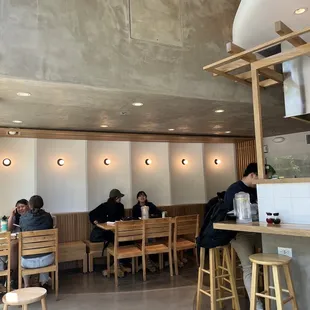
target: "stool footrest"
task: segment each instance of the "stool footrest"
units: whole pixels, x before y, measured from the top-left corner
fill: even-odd
[[[215,276],[215,279],[224,278],[229,277],[229,274],[222,274],[224,275]],[[227,278],[226,280],[230,283],[230,282]]]
[[[289,290],[285,289],[281,289],[283,290],[281,291],[289,294]],[[269,286],[270,289],[275,290],[275,288],[273,286]]]
[[[229,292],[232,293],[232,290],[224,286],[220,286],[220,288]]]
[[[204,273],[210,274],[210,271],[205,269],[201,268],[201,271]]]
[[[271,296],[264,293],[256,293],[256,296],[263,297],[261,298],[266,298],[274,300],[276,300],[276,297]]]
[[[283,301],[283,304],[285,304],[289,302],[295,298],[291,296],[289,297]]]

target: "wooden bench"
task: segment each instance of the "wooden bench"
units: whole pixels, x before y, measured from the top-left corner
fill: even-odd
[[[69,242],[59,243],[59,263],[77,261],[82,260],[83,262],[83,273],[87,273],[87,260],[86,245],[84,242],[80,241],[76,241],[72,242]]]
[[[85,240],[84,242],[86,245],[87,254],[88,258],[88,272],[93,272],[94,258],[102,257],[102,253],[104,245],[104,243],[103,242],[99,242],[93,243],[95,242],[90,242],[89,240]]]

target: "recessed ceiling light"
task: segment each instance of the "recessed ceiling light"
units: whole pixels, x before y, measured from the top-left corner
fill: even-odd
[[[31,94],[27,92],[19,92],[18,91],[17,96],[23,97],[27,97],[31,96]]]
[[[13,135],[11,136],[15,135],[18,135],[18,131],[13,130],[9,130],[8,133],[8,135]]]
[[[230,131],[225,131],[226,134],[230,134],[232,132]]]
[[[307,7],[301,7],[303,8],[299,8],[294,11],[295,16],[296,15],[300,15],[306,12],[308,9]]]
[[[175,129],[174,128],[170,128],[170,129],[167,130],[169,131],[174,131]]]
[[[136,102],[131,104],[136,107],[140,107],[143,106],[143,103],[139,102]]]
[[[107,128],[109,126],[107,125],[102,125],[99,127],[103,128]]]
[[[212,128],[217,129],[221,129],[223,127],[220,125],[216,125]]]
[[[18,124],[22,123],[22,121],[20,120],[14,120],[11,122]]]
[[[226,110],[220,109],[216,110],[215,109],[215,113],[222,113]]]

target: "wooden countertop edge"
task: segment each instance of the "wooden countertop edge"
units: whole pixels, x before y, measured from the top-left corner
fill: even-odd
[[[257,179],[255,182],[255,184],[278,184],[295,183],[310,183],[310,178],[286,178],[282,179]]]
[[[268,226],[264,223],[260,223],[261,226],[253,224],[239,224],[232,222],[223,222],[221,223],[214,223],[214,228],[216,229],[236,231],[243,232],[248,232],[261,233],[277,235],[291,236],[302,237],[310,237],[310,225],[286,224],[282,224],[279,226]]]

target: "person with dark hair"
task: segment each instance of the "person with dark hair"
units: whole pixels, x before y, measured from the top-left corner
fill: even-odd
[[[21,199],[17,201],[15,207],[12,211],[10,216],[8,220],[8,227],[9,231],[14,232],[19,231],[19,224],[21,215],[25,214],[29,210],[28,201],[25,199]]]
[[[137,200],[138,200],[137,204],[133,206],[132,211],[132,216],[134,219],[138,219],[141,218],[141,207],[146,206],[150,207],[149,208],[149,213],[150,217],[161,217],[161,212],[153,203],[148,201],[147,198],[147,194],[143,191],[139,191],[137,194]]]
[[[32,231],[52,229],[53,227],[53,220],[51,214],[42,209],[44,205],[44,202],[41,196],[35,195],[30,198],[29,203],[29,211],[20,217],[20,227],[22,232],[27,231]],[[53,264],[54,260],[54,253],[38,255],[33,255],[25,256],[21,258],[21,264],[23,268],[28,269],[34,269],[40,267],[45,267]],[[48,283],[49,277],[48,273],[40,273],[39,280],[42,286],[44,286]],[[27,287],[29,286],[29,276],[24,276],[24,286]]]
[[[253,233],[245,233],[239,232],[231,242],[232,247],[234,248],[240,260],[243,272],[243,278],[245,287],[250,298],[251,294],[252,265],[249,259],[249,256],[255,253],[255,247],[261,248],[261,235]],[[258,178],[258,170],[257,163],[250,163],[244,171],[243,178],[230,186],[227,190],[224,198],[224,202],[227,210],[231,211],[234,209],[233,204],[234,198],[237,193],[242,192],[248,193],[250,196],[250,203],[257,203],[257,198],[256,181]],[[263,306],[260,300],[257,300],[256,310],[262,310]]]
[[[98,223],[102,223],[119,221],[124,217],[125,213],[124,206],[121,202],[121,198],[125,196],[117,189],[111,189],[107,202],[101,204],[96,208],[89,213],[89,217],[90,221],[93,225],[97,225]],[[90,242],[114,242],[114,234],[112,231],[104,230],[100,228],[95,226],[92,231],[90,237]]]

